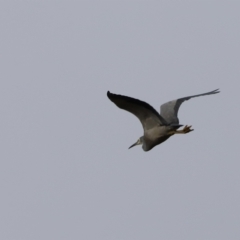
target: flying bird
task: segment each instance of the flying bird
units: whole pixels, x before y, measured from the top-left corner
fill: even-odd
[[[143,101],[129,97],[115,94],[108,92],[107,93],[108,98],[120,108],[129,112],[135,115],[140,121],[142,125],[144,131],[144,135],[139,138],[136,143],[130,146],[129,149],[137,145],[142,145],[143,150],[147,151],[167,140],[167,139],[175,134],[185,134],[195,130],[190,128],[193,127],[186,125],[182,130],[177,130],[184,125],[179,125],[178,112],[180,107],[183,102],[192,98],[202,96],[215,94],[219,93],[219,88],[210,92],[181,98],[164,103],[160,108],[160,114],[150,105]]]

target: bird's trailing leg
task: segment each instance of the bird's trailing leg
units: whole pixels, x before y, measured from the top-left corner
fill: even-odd
[[[174,134],[185,134],[190,132],[194,130],[195,129],[191,129],[192,126],[190,126],[186,125],[182,130],[178,130],[174,131]]]

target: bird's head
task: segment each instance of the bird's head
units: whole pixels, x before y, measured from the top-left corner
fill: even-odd
[[[133,147],[138,145],[142,145],[143,143],[143,137],[140,137],[137,141],[137,142],[130,146],[129,149]]]

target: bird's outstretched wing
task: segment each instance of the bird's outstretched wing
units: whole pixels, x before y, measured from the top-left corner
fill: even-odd
[[[113,102],[120,108],[125,110],[133,114],[139,119],[145,131],[152,128],[158,125],[164,125],[167,123],[166,122],[159,114],[154,108],[147,103],[130,97],[114,94],[113,94],[108,91],[107,94],[108,98]]]
[[[214,94],[219,93],[219,89],[216,89],[216,90],[209,92],[201,94],[185,97],[164,103],[160,108],[160,115],[166,120],[168,124],[178,124],[179,122],[177,115],[180,107],[183,102],[192,98],[202,96]]]

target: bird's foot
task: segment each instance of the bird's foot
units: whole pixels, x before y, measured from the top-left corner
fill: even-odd
[[[190,126],[186,125],[182,130],[183,133],[185,134],[190,132],[194,130],[195,129],[191,129],[192,126]]]
[[[177,134],[185,134],[190,132],[194,130],[195,129],[191,129],[192,126],[190,126],[186,125],[182,130],[176,130],[169,132],[170,135]]]

